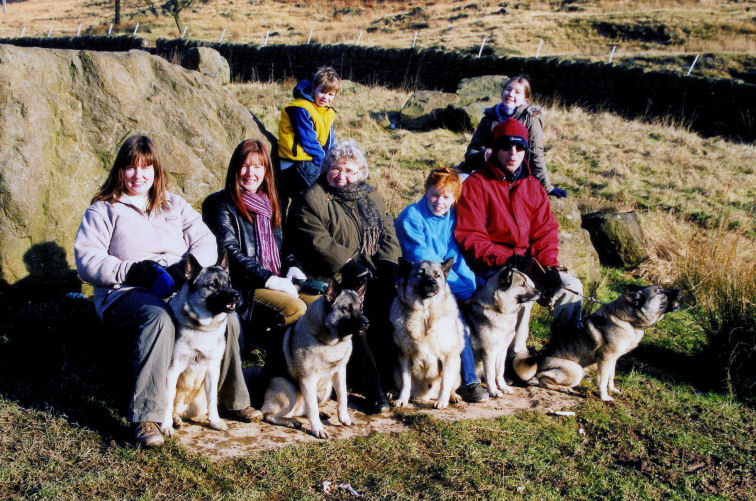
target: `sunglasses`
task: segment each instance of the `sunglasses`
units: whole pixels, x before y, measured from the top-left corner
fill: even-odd
[[[513,147],[519,152],[521,152],[525,150],[525,146],[520,143],[514,142],[507,140],[504,141],[500,143],[500,148],[504,150],[509,151]]]

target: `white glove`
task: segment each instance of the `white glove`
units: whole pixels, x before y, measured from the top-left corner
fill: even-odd
[[[285,278],[293,281],[295,279],[306,280],[307,278],[306,276],[299,268],[295,267],[291,267],[287,272]]]
[[[289,278],[284,278],[273,275],[265,282],[265,288],[266,288],[283,292],[298,298],[299,293],[295,286]]]

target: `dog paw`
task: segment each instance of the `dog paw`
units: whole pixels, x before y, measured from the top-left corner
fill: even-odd
[[[605,395],[601,395],[601,400],[606,401],[604,402],[609,402],[614,400],[614,398],[607,394]]]
[[[455,392],[453,391],[450,395],[450,402],[453,404],[457,404],[461,402],[462,402],[462,397]]]
[[[311,434],[315,437],[319,439],[325,439],[330,438],[328,434],[324,429],[320,428],[318,429],[312,429]]]
[[[448,407],[448,401],[444,401],[438,400],[440,401],[437,401],[434,407],[437,409],[444,409]]]
[[[503,385],[498,389],[504,394],[512,395],[514,392],[513,388],[507,385]]]
[[[183,426],[183,422],[181,418],[179,416],[175,415],[174,415],[172,419],[173,419],[173,427],[177,429],[179,429]]]
[[[160,429],[161,432],[164,436],[169,437],[173,437],[175,432],[172,425],[170,424],[163,424]]]
[[[219,419],[220,420],[214,420],[210,421],[210,427],[213,429],[220,431],[226,431],[228,430],[228,426],[223,421]]]
[[[342,425],[347,426],[351,426],[352,424],[352,422],[348,414],[346,414],[342,416],[339,416],[339,421]]]
[[[398,408],[404,407],[408,405],[408,400],[403,400],[399,399],[401,400],[395,400],[393,403],[394,407],[400,407]]]
[[[613,386],[608,388],[609,391],[615,393],[621,393],[619,389]]]
[[[495,390],[489,388],[489,396],[492,398],[501,398],[505,395],[499,389],[495,389]]]

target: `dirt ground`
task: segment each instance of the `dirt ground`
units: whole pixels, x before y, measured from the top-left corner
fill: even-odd
[[[230,426],[227,432],[214,431],[202,423],[186,423],[178,432],[178,440],[188,449],[213,459],[225,459],[307,442],[320,441],[308,433],[309,423],[306,418],[300,418],[304,428],[297,430],[264,423],[244,423],[233,421],[225,421]],[[535,387],[514,387],[514,394],[498,399],[476,404],[459,403],[442,410],[433,409],[431,405],[415,404],[411,406],[438,419],[447,421],[469,419],[494,418],[527,410],[533,410],[544,413],[568,409],[576,405],[582,398]],[[336,418],[336,400],[331,400],[320,409],[331,416],[331,420],[323,420],[326,430],[332,439],[345,439],[377,433],[390,433],[406,431],[406,427],[389,412],[379,415],[367,415],[350,406],[349,412],[353,423],[350,427],[341,426]]]

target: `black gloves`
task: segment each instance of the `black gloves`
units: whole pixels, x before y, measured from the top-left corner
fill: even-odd
[[[372,276],[368,268],[362,264],[360,259],[348,261],[340,270],[341,278],[341,285],[342,289],[349,289],[356,290]]]
[[[515,269],[523,273],[527,273],[533,263],[532,257],[528,255],[522,255],[514,254],[508,258],[505,263],[505,266],[510,266]]]
[[[538,299],[538,303],[545,306],[549,306],[553,297],[561,288],[562,284],[558,268],[553,266],[547,268],[538,281],[538,285],[542,296]]]
[[[124,282],[125,284],[137,287],[142,287],[149,290],[155,283],[157,275],[157,271],[155,267],[156,263],[149,260],[144,260],[132,264],[127,273]]]
[[[124,282],[125,284],[144,288],[161,298],[166,298],[173,292],[174,286],[174,281],[169,273],[162,267],[153,261],[147,260],[143,260],[132,264],[127,273]]]

